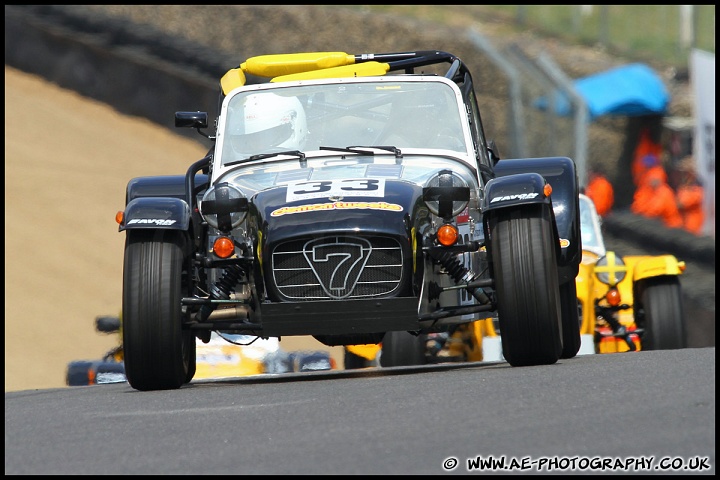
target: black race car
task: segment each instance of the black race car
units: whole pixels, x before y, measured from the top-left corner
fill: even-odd
[[[335,363],[328,351],[296,351],[288,352],[280,348],[278,339],[270,339],[258,341],[257,337],[245,335],[220,335],[215,333],[207,343],[196,339],[196,368],[194,380],[212,380],[264,374],[279,374],[330,370],[335,368]],[[71,386],[83,386],[122,383],[127,381],[124,363],[124,349],[122,343],[122,322],[119,316],[96,316],[95,327],[97,332],[117,335],[118,343],[101,358],[92,360],[75,360],[68,363],[66,373],[66,385]]]
[[[208,115],[203,112],[176,112],[175,125],[194,128],[214,142],[206,157],[192,163],[184,176],[139,177],[128,182],[125,208],[118,217],[120,231],[126,233],[123,288],[123,336],[126,376],[136,390],[176,389],[195,376],[195,337],[208,342],[212,331],[263,337],[311,335],[327,346],[392,343],[394,366],[412,362],[417,338],[434,333],[452,333],[457,327],[483,318],[498,317],[504,358],[513,366],[549,364],[577,355],[580,341],[575,282],[581,255],[577,176],[573,160],[566,157],[500,160],[494,143],[486,139],[470,70],[458,57],[443,51],[408,52],[352,55],[340,51],[256,56],[229,70],[220,80],[220,112],[211,135],[206,133]]]
[[[100,359],[88,360],[76,360],[68,363],[66,371],[66,385],[71,386],[79,386],[121,383],[126,381],[123,359],[123,346],[119,344],[111,349]],[[95,330],[100,333],[107,334],[118,334],[121,330],[121,322],[119,317],[102,315],[95,318]]]

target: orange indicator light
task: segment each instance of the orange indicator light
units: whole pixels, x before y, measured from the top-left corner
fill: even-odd
[[[606,294],[606,299],[611,306],[616,306],[620,304],[621,300],[621,296],[619,291],[615,288],[611,288]]]
[[[214,242],[213,247],[213,251],[218,257],[223,258],[227,258],[231,256],[234,252],[235,248],[234,243],[231,238],[225,237],[218,237]]]
[[[437,238],[440,244],[445,246],[449,246],[453,245],[457,242],[459,235],[458,228],[451,224],[444,224],[438,229],[437,234]]]

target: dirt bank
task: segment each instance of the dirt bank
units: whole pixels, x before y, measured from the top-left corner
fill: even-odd
[[[183,173],[189,164],[206,153],[205,147],[146,120],[122,115],[106,105],[88,99],[32,76],[5,66],[5,391],[63,387],[66,364],[71,360],[100,358],[116,339],[94,332],[94,317],[100,314],[118,314],[121,307],[124,234],[119,233],[114,218],[116,212],[124,207],[125,185],[134,176]],[[317,348],[320,344],[310,337],[283,338],[281,346],[287,349]]]

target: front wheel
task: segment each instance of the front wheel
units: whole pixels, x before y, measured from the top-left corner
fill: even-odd
[[[92,365],[92,361],[73,361],[68,364],[66,374],[66,385],[71,386],[81,386],[90,385],[90,370]]]
[[[499,210],[491,215],[489,222],[492,260],[498,299],[498,317],[502,340],[503,357],[513,366],[524,366],[556,363],[563,350],[561,327],[561,303],[556,256],[556,245],[551,208],[547,205],[537,204]]]
[[[403,331],[392,331],[386,333],[382,341],[380,360],[380,366],[386,367],[422,365],[427,363],[425,355],[426,347],[426,335],[412,335],[411,333]]]
[[[175,389],[191,380],[195,369],[195,338],[190,330],[183,331],[181,309],[183,265],[183,238],[181,232],[170,230],[139,230],[127,232],[125,250],[123,284],[123,336],[125,369],[128,381],[133,388],[144,391],[153,390]]]
[[[645,328],[642,340],[642,349],[647,350],[678,349],[687,347],[686,332],[683,314],[681,285],[678,276],[667,276],[647,280],[643,282],[641,293],[642,307],[644,311],[644,320],[642,324]]]

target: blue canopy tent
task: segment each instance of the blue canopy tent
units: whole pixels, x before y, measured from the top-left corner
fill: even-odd
[[[656,114],[665,115],[670,99],[669,94],[661,78],[647,64],[635,63],[613,68],[606,71],[575,80],[573,84],[578,95],[586,102],[591,120],[602,115],[635,116]],[[553,95],[554,110],[558,115],[565,116],[571,113],[570,102],[566,94],[556,91]],[[540,97],[535,102],[535,106],[543,110],[547,109],[547,97]]]
[[[643,63],[634,63],[609,69],[605,71],[575,80],[563,79],[554,82],[557,87],[548,94],[537,98],[533,103],[534,107],[558,116],[573,117],[574,126],[572,131],[574,146],[573,158],[577,165],[580,185],[585,185],[587,180],[588,144],[588,123],[603,115],[622,116],[635,120],[660,118],[666,115],[670,100],[670,96],[662,80],[653,69]]]

